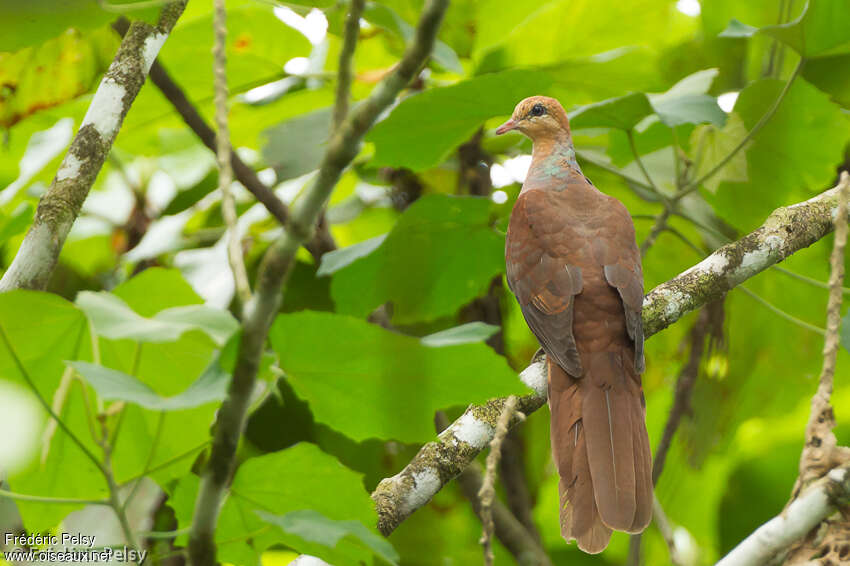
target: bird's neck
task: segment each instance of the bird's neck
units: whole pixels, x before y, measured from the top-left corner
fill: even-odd
[[[566,181],[573,177],[582,177],[583,175],[577,162],[575,149],[569,134],[554,138],[539,139],[534,141],[533,146],[532,159],[526,181],[529,187],[538,183],[561,189],[566,188],[567,183],[550,183],[555,180]]]

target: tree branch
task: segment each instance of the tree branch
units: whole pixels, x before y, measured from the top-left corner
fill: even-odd
[[[282,290],[299,246],[310,238],[324,205],[342,173],[358,153],[363,137],[378,117],[417,74],[431,53],[440,23],[448,5],[448,0],[430,0],[425,6],[413,40],[396,68],[377,85],[368,98],[352,111],[329,142],[317,176],[296,202],[291,212],[284,234],[269,247],[259,269],[254,297],[245,307],[238,355],[228,394],[218,413],[210,458],[203,474],[194,513],[189,541],[190,563],[196,566],[215,565],[214,534],[221,502],[234,464],[235,453],[242,431],[259,364],[270,328],[281,302]]]
[[[850,494],[850,467],[833,468],[826,476],[813,484],[796,499],[780,514],[758,528],[718,562],[715,566],[760,566],[768,563],[771,558],[794,542],[806,536],[812,529],[842,506],[847,505]]]
[[[213,49],[214,61],[214,90],[215,120],[218,131],[216,150],[216,157],[219,174],[219,189],[221,193],[222,215],[228,230],[227,239],[227,254],[234,281],[235,291],[241,305],[245,303],[251,298],[251,291],[243,256],[238,226],[238,215],[234,196],[231,191],[233,173],[228,118],[228,90],[226,70],[226,47],[227,33],[225,0],[214,0],[214,45]]]
[[[212,151],[217,152],[218,144],[216,134],[203,118],[182,89],[173,79],[159,61],[155,60],[148,75],[152,81],[202,143]],[[285,225],[289,214],[286,206],[265,183],[261,181],[255,171],[243,161],[230,145],[230,161],[234,176],[278,221],[281,225]],[[336,242],[324,226],[319,231],[313,239],[304,246],[318,262],[323,254],[336,248]],[[129,21],[122,17],[113,24],[114,29],[123,36],[129,27]]]
[[[777,209],[771,214],[762,226],[739,240],[721,247],[702,261],[670,281],[660,284],[645,297],[643,308],[644,333],[647,338],[667,327],[689,312],[720,297],[740,283],[815,242],[833,230],[833,217],[838,205],[838,191],[836,187],[804,202]],[[424,445],[411,462],[395,476],[382,480],[372,494],[379,516],[379,530],[387,535],[463,470],[487,444],[493,436],[497,419],[505,403],[505,398],[498,398],[481,405],[472,405],[434,441]],[[528,415],[546,403],[546,371],[543,356],[537,357],[519,377],[536,392],[519,398],[518,410]]]
[[[179,0],[168,4],[163,8],[156,26],[140,21],[134,22],[129,28],[114,59],[98,87],[80,127],[51,184],[39,203],[34,220],[13,261],[0,282],[0,293],[17,288],[44,289],[50,278],[65,240],[112,146],[125,116],[143,84],[153,61],[185,7],[186,0]]]
[[[360,18],[364,8],[365,0],[350,0],[350,6],[345,25],[343,44],[339,56],[335,102],[333,117],[333,130],[338,129],[346,118],[349,108],[350,89],[353,72],[353,57],[356,47],[360,29]]]

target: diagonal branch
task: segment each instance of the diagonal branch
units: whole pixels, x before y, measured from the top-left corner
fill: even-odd
[[[218,146],[216,134],[189,99],[181,87],[175,81],[159,61],[155,60],[150,69],[149,77],[189,127],[206,147],[215,152]],[[234,176],[282,225],[286,224],[289,212],[286,206],[266,184],[262,182],[254,170],[243,161],[231,146],[230,151],[230,160]],[[305,247],[317,261],[327,252],[336,249],[336,244],[326,227],[320,226],[318,233]],[[119,34],[124,35],[129,27],[129,22],[124,18],[117,20],[113,27]]]
[[[739,240],[721,247],[702,261],[670,281],[660,284],[644,298],[643,323],[647,339],[667,327],[689,312],[720,297],[740,283],[814,243],[833,230],[833,218],[838,206],[839,195],[836,187],[804,202],[777,209],[767,219],[762,226]],[[380,531],[387,535],[416,510],[426,504],[443,486],[454,478],[473,460],[492,438],[498,416],[504,406],[505,398],[498,398],[481,405],[472,405],[434,441],[425,444],[409,464],[395,476],[382,480],[372,495],[377,507]],[[520,378],[536,392],[519,398],[517,408],[527,415],[546,404],[546,377],[545,362],[540,355],[520,374]]]
[[[394,70],[375,87],[370,96],[353,110],[334,134],[329,142],[317,176],[293,206],[283,235],[268,248],[259,269],[254,296],[245,307],[237,360],[227,396],[218,413],[211,453],[203,474],[194,512],[189,542],[190,563],[196,566],[214,565],[216,552],[214,537],[219,511],[234,464],[236,450],[243,428],[261,357],[264,350],[269,330],[281,303],[283,287],[299,247],[310,238],[325,203],[344,170],[358,154],[363,137],[382,112],[392,104],[398,94],[415,77],[430,55],[443,16],[448,6],[448,0],[429,0],[424,7],[413,41]]]
[[[833,468],[827,475],[810,486],[781,513],[757,529],[717,563],[716,566],[759,566],[767,563],[781,550],[807,535],[811,530],[841,507],[845,506],[850,498],[850,467]]]
[[[129,28],[110,66],[98,87],[80,127],[51,184],[39,203],[34,220],[13,261],[0,282],[0,292],[18,288],[44,289],[50,278],[65,240],[110,150],[127,113],[144,82],[151,65],[186,5],[186,0],[180,0],[164,5],[156,26],[137,20]]]

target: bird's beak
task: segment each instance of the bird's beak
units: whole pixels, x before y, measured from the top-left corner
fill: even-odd
[[[512,119],[507,120],[507,121],[497,128],[496,133],[498,136],[512,130],[516,129],[517,123]]]

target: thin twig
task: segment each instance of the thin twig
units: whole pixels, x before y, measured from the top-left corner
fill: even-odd
[[[850,198],[850,174],[843,171],[839,185],[839,201],[836,219],[834,243],[830,259],[831,271],[829,281],[830,287],[827,308],[827,321],[823,351],[823,362],[817,390],[811,401],[811,410],[805,433],[806,442],[801,456],[800,467],[800,476],[797,491],[839,463],[835,461],[836,455],[836,440],[832,431],[835,425],[834,413],[830,402],[833,386],[837,353],[839,346],[839,328],[841,320],[842,285],[844,280],[845,250],[848,230],[847,221],[848,198]]]
[[[779,316],[796,325],[807,330],[814,332],[823,336],[827,333],[824,329],[809,323],[777,307],[749,289],[741,284],[737,289],[743,292]]]
[[[626,133],[633,156],[638,167],[644,176],[649,185],[656,194],[663,196],[661,191],[651,177],[648,171],[644,165],[641,159],[635,143],[634,134],[632,129],[628,129]]]
[[[242,251],[235,200],[231,190],[233,179],[233,170],[231,164],[227,105],[228,95],[226,68],[226,11],[225,0],[214,0],[214,44],[213,48],[214,62],[215,118],[218,131],[216,153],[219,176],[219,187],[222,197],[222,214],[228,229],[227,240],[227,249],[228,259],[234,279],[236,294],[242,306],[250,300],[251,291]]]
[[[517,403],[517,396],[510,396],[506,401],[498,420],[493,438],[490,442],[490,450],[486,460],[486,469],[482,485],[478,493],[478,497],[480,501],[480,513],[482,525],[482,534],[480,542],[483,548],[485,566],[492,566],[494,558],[491,541],[494,528],[492,507],[495,497],[495,484],[499,461],[501,457],[501,445],[508,432],[508,428],[511,420],[514,415]]]
[[[511,554],[520,566],[553,566],[550,559],[541,545],[538,537],[497,498],[493,498],[492,517],[494,525],[494,535]],[[481,519],[481,500],[478,495],[483,483],[483,472],[478,462],[473,462],[457,476],[457,481],[464,495],[470,502],[477,516]],[[438,434],[447,428],[450,424],[443,411],[438,411],[434,418]],[[508,455],[504,455],[503,462]]]

